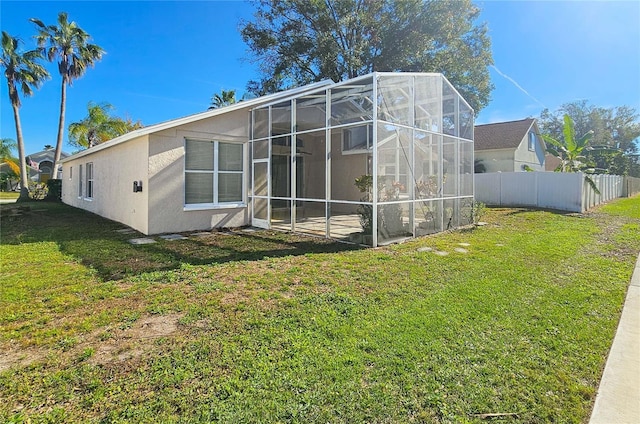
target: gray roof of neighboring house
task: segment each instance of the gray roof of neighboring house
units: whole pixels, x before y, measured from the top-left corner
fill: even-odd
[[[45,150],[27,155],[33,162],[39,163],[43,161],[48,160],[53,162],[55,153],[55,149],[45,149]],[[65,158],[69,156],[69,154],[61,151],[61,159]]]
[[[531,127],[535,122],[535,118],[527,118],[522,120],[479,125],[474,126],[474,148],[476,151],[481,150],[487,150],[517,148]]]

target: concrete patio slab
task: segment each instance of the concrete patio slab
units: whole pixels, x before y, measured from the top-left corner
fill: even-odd
[[[247,232],[254,232],[259,231],[259,229],[255,227],[246,227],[248,228],[244,228],[240,231]]]
[[[627,294],[617,331],[610,351],[599,387],[591,417],[590,424],[608,424],[613,423],[622,424],[640,423],[640,255],[639,255]]]
[[[162,239],[171,241],[176,240],[184,240],[188,238],[184,236],[179,234],[167,234],[165,235],[158,236]]]
[[[137,238],[133,239],[130,239],[129,242],[130,243],[134,245],[140,245],[147,244],[156,243],[156,240],[149,238]]]

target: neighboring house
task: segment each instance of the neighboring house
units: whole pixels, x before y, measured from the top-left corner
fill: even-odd
[[[305,233],[375,246],[468,223],[473,202],[473,110],[441,74],[413,73],[374,73],[339,83],[324,81],[139,129],[64,159],[62,201],[123,223],[145,234],[194,231],[246,225]]]
[[[485,172],[523,172],[528,170],[545,171],[545,154],[546,148],[535,119],[528,118],[523,120],[495,123],[475,126],[474,137],[475,161],[484,165]]]
[[[561,159],[551,154],[547,153],[545,156],[545,170],[553,172],[554,171],[561,165],[562,161]]]
[[[26,163],[30,181],[37,183],[46,183],[51,177],[55,152],[54,148],[46,148],[43,150],[26,156]],[[9,191],[19,189],[19,178],[11,179],[7,182]],[[0,173],[8,173],[10,170],[7,164],[0,164]],[[70,155],[61,151],[61,159],[68,157]]]
[[[27,165],[36,171],[34,175],[30,175],[30,179],[35,182],[46,183],[51,178],[55,178],[52,176],[53,168],[53,164],[55,156],[55,148],[46,148],[42,151],[28,155],[26,158]],[[69,156],[66,152],[61,152],[61,160]],[[58,179],[61,176],[59,172]]]

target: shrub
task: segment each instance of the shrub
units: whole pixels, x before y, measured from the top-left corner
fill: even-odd
[[[60,179],[49,179],[47,182],[47,186],[48,192],[44,200],[51,201],[60,202],[61,198],[62,180]]]

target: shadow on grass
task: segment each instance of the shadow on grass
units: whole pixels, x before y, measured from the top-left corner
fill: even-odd
[[[222,232],[212,232],[208,235],[198,237],[183,233],[188,239],[171,241],[152,236],[158,243],[134,246],[127,240],[144,236],[137,232],[125,234],[116,231],[126,226],[94,214],[59,203],[32,202],[12,206],[3,205],[0,214],[0,245],[17,245],[26,243],[49,242],[56,243],[60,251],[73,257],[96,270],[102,280],[112,280],[154,271],[178,269],[184,264],[197,265],[216,264],[234,261],[251,261],[269,258],[302,255],[310,253],[331,253],[360,249],[363,247],[333,241],[326,239],[266,230],[249,232],[238,229]],[[29,266],[29,258],[25,258],[25,266]]]
[[[554,214],[556,215],[567,216],[581,217],[582,213],[561,210],[545,208],[514,208],[498,207],[493,208],[497,210],[503,209],[509,211],[504,214],[507,216],[517,215],[542,211]]]

